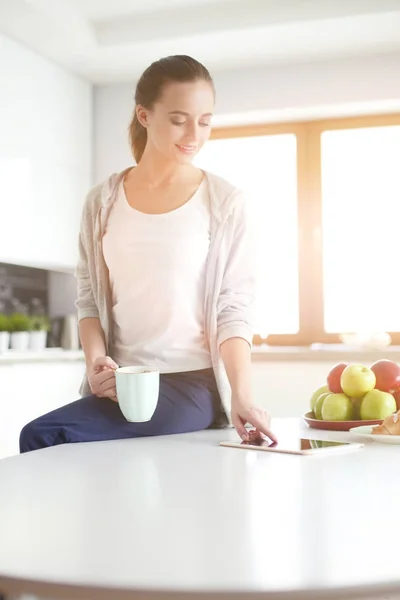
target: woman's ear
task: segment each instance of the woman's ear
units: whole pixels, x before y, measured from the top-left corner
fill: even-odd
[[[149,112],[146,108],[141,105],[137,105],[136,110],[137,119],[142,126],[146,128],[148,127],[149,119]]]

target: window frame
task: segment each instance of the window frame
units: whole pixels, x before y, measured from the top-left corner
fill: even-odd
[[[340,343],[339,334],[327,333],[324,329],[323,283],[322,194],[321,136],[326,131],[400,125],[400,113],[325,119],[309,121],[237,126],[216,128],[212,130],[210,139],[221,139],[286,134],[295,134],[297,142],[297,197],[298,219],[298,256],[299,266],[298,275],[299,297],[299,331],[295,334],[276,334],[268,336],[267,341],[270,346],[308,346],[314,343]],[[400,344],[400,332],[390,332],[393,344]],[[254,344],[259,345],[266,341],[256,334],[254,338]]]

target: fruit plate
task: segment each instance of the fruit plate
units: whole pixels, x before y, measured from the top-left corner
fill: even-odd
[[[392,444],[400,444],[400,435],[386,435],[372,434],[372,425],[364,426],[355,427],[350,429],[350,433],[355,434],[369,440],[374,441],[379,443]]]
[[[348,431],[353,428],[360,426],[369,426],[381,424],[383,420],[361,420],[339,421],[327,421],[316,419],[313,414],[313,412],[307,412],[303,417],[304,421],[312,428],[321,430],[344,431]]]

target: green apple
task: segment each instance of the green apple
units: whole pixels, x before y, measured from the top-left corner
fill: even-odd
[[[366,394],[362,400],[361,405],[360,412],[362,420],[375,419],[384,419],[395,412],[397,408],[396,405],[396,400],[392,394],[375,389],[373,389]]]
[[[315,406],[319,396],[324,393],[330,392],[329,391],[329,389],[327,385],[325,385],[320,387],[311,395],[310,402],[311,411],[315,413]]]
[[[343,421],[352,420],[354,412],[353,403],[347,395],[343,393],[331,393],[324,400],[322,408],[322,419],[328,421]]]
[[[355,420],[359,420],[361,419],[360,408],[361,410],[361,405],[363,398],[350,398],[351,401],[353,405],[353,419]]]
[[[349,397],[360,398],[370,391],[375,387],[376,379],[375,373],[370,368],[363,365],[352,364],[347,366],[342,372],[340,381],[343,392]]]
[[[320,395],[317,399],[315,406],[314,414],[316,419],[322,420],[322,409],[324,402],[327,397],[331,395],[331,392],[325,392]]]

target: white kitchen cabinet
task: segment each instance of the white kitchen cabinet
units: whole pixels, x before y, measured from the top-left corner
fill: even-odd
[[[24,425],[37,417],[69,403],[79,398],[79,388],[85,369],[84,360],[60,360],[25,362],[18,362],[14,364],[0,364],[0,459],[19,453],[19,434]]]
[[[53,63],[8,39],[0,35],[0,86],[2,90],[0,103],[0,261],[57,270],[71,270],[75,268],[77,257],[77,239],[83,202],[92,182],[92,85],[70,74]]]

